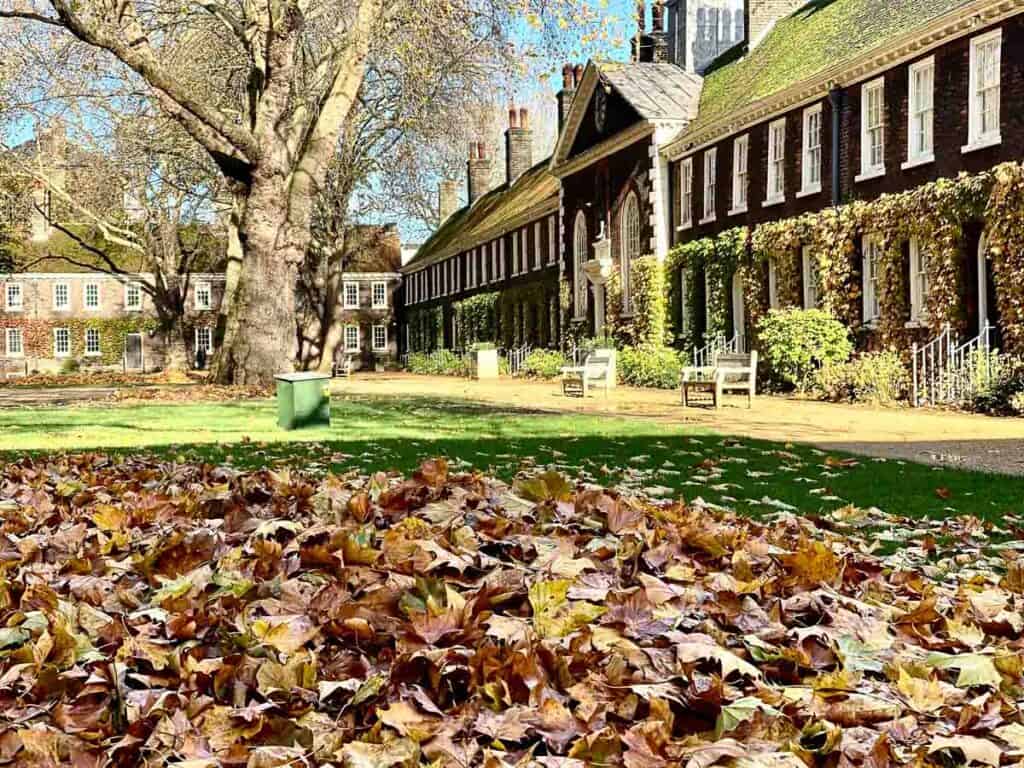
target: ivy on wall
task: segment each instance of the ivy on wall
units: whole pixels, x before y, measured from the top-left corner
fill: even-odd
[[[623,346],[634,346],[651,345],[659,347],[666,343],[666,310],[667,300],[664,265],[655,257],[649,255],[632,260],[630,267],[630,280],[633,306],[631,315],[623,316],[620,273],[616,269],[606,285],[606,311],[608,323],[616,340]]]
[[[467,349],[473,344],[479,342],[491,342],[495,340],[498,321],[496,307],[499,295],[496,291],[475,295],[454,303],[452,307],[455,315],[456,338],[453,343],[456,349]]]
[[[544,282],[533,282],[514,286],[498,293],[496,317],[498,324],[495,341],[505,348],[517,347],[527,344],[544,347],[556,345],[559,339],[559,329],[552,327],[552,323],[559,323],[558,312],[552,313],[552,307],[560,305],[560,301]]]
[[[69,330],[70,346],[69,359],[76,359],[88,364],[111,366],[122,364],[125,335],[137,333],[147,334],[156,330],[159,324],[156,318],[143,317],[33,319],[10,316],[3,320],[4,328],[21,328],[24,358],[54,359],[54,329],[65,328]],[[100,337],[100,356],[85,356],[85,340],[86,330],[97,330]]]
[[[443,310],[441,306],[431,306],[433,307],[415,308],[408,311],[409,344],[411,352],[428,352],[443,348]]]
[[[987,251],[993,265],[993,274],[1004,334],[1003,342],[1007,351],[1018,354],[1024,353],[1024,166],[1017,164],[1008,164],[995,169],[994,186],[986,207],[987,235]]]

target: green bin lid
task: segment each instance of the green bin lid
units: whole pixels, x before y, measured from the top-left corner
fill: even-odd
[[[331,378],[330,374],[318,372],[295,372],[276,375],[275,379],[280,381],[293,382],[297,382],[317,380],[327,380]]]

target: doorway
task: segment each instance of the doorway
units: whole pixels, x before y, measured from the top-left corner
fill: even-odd
[[[124,358],[126,370],[135,371],[142,371],[144,361],[142,335],[137,333],[132,333],[125,336]]]

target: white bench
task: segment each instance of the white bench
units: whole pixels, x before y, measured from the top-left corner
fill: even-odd
[[[595,352],[587,356],[583,366],[575,367],[565,367],[561,369],[563,394],[567,396],[573,396],[586,397],[590,389],[596,386],[603,386],[606,397],[612,385],[613,368],[611,358],[608,354]]]
[[[691,395],[700,394],[705,402],[710,397],[710,404],[716,408],[720,406],[724,392],[744,392],[748,398],[748,408],[752,407],[753,398],[756,393],[756,382],[758,353],[754,351],[749,353],[720,353],[716,356],[714,366],[684,368],[682,378],[682,399],[684,407],[690,405]]]
[[[336,358],[332,367],[332,377],[351,377],[353,370],[354,355],[350,354],[343,354],[340,358]]]

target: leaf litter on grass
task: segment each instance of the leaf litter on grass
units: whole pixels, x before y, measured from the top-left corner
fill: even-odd
[[[755,521],[712,503],[657,502],[543,473],[510,486],[476,473],[453,473],[444,460],[428,461],[410,478],[380,473],[317,477],[290,470],[243,473],[227,467],[81,454],[6,464],[0,479],[2,589],[0,593],[0,762],[29,766],[184,766],[188,768],[316,766],[624,766],[628,768],[758,768],[1012,765],[1024,758],[1021,520],[1007,520],[1006,531],[969,517],[913,522],[851,506],[809,519],[785,510]],[[900,549],[884,552],[877,531],[901,532]]]

